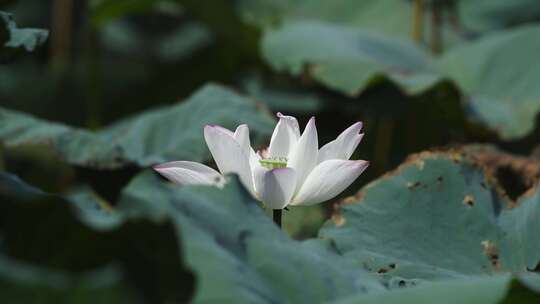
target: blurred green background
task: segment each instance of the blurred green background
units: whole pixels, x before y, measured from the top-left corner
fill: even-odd
[[[511,153],[528,156],[540,148],[540,4],[537,0],[491,1],[441,0],[294,0],[39,0],[2,0],[0,67],[0,168],[46,192],[66,196],[92,193],[107,205],[115,205],[123,188],[134,176],[156,162],[184,159],[210,162],[202,141],[202,123],[221,123],[231,128],[249,118],[257,147],[263,147],[268,143],[273,113],[280,111],[298,117],[302,127],[311,116],[316,115],[320,146],[329,141],[354,122],[364,121],[365,138],[352,158],[370,160],[371,166],[346,192],[332,202],[308,208],[295,208],[285,214],[285,227],[294,238],[303,239],[313,236],[332,212],[333,204],[399,164],[410,154],[432,148],[454,146],[471,143],[489,143]]]

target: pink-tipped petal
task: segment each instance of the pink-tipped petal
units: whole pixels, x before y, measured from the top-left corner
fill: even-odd
[[[296,192],[298,191],[306,178],[316,165],[318,157],[318,138],[314,116],[309,121],[302,135],[290,155],[287,166],[295,169],[297,176]]]
[[[362,128],[362,122],[357,122],[342,132],[335,140],[330,142],[325,145],[319,150],[318,159],[318,163],[322,163],[324,161],[332,159],[339,159],[348,160],[354,152],[363,137],[364,134],[359,134]]]
[[[291,205],[311,205],[326,201],[338,195],[350,185],[368,166],[369,162],[361,160],[354,161],[348,160],[336,160],[335,159],[325,161],[317,165],[309,175],[299,191],[293,199]]]
[[[221,173],[224,174],[234,173],[239,176],[240,180],[249,191],[253,194],[255,194],[254,190],[252,174],[250,166],[250,156],[234,137],[234,134],[226,129],[216,126],[206,126],[204,129],[204,136],[208,147]]]
[[[154,166],[153,169],[169,180],[180,185],[211,185],[221,187],[224,185],[225,181],[224,177],[214,169],[199,163],[187,161],[175,161]]]
[[[294,116],[284,115],[280,112],[279,113],[278,111],[277,116],[279,119],[284,121],[287,127],[292,141],[291,143],[296,143],[296,142],[300,137],[300,130],[299,125],[297,120]]]
[[[223,132],[229,135],[234,137],[234,132],[222,126],[214,124],[210,124],[205,126],[206,127],[211,127],[217,129],[218,129]]]
[[[242,124],[237,127],[233,135],[234,138],[246,153],[250,151],[248,150],[251,148],[249,135],[249,129],[247,125],[246,124]]]
[[[241,124],[243,125],[238,126],[235,131],[233,136],[240,146],[244,152],[248,155],[250,167],[258,164],[260,159],[260,158],[255,152],[251,146],[249,135],[249,127],[245,124]]]
[[[275,209],[282,209],[288,205],[294,193],[296,181],[296,174],[293,168],[286,168],[268,169],[261,167],[257,167],[254,172],[256,189],[257,189],[258,197],[268,208]]]
[[[275,128],[271,138],[270,144],[268,149],[269,157],[288,157],[292,148],[295,146],[300,136],[299,126],[297,120],[292,116],[288,116],[278,113],[277,116],[279,120]]]

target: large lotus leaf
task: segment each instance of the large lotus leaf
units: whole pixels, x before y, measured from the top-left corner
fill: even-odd
[[[393,81],[407,93],[417,94],[433,87],[444,79],[451,80],[459,87],[467,99],[465,103],[467,114],[474,120],[497,132],[504,139],[509,140],[526,136],[534,127],[535,119],[540,109],[540,90],[536,83],[540,70],[540,66],[533,61],[540,49],[540,41],[536,39],[540,34],[540,27],[534,26],[524,27],[510,31],[496,32],[477,41],[454,48],[436,61],[413,45],[399,40],[378,36],[353,28],[312,21],[289,22],[275,30],[266,32],[262,42],[262,49],[265,59],[277,70],[284,70],[296,75],[306,73],[324,85],[348,95],[357,95],[380,77],[385,77]]]
[[[410,40],[412,36],[413,20],[413,8],[411,1],[401,0],[365,0],[361,1],[351,0],[337,0],[333,1],[317,0],[298,0],[294,1],[280,0],[241,0],[237,5],[237,10],[242,18],[246,21],[267,30],[282,22],[292,22],[305,19],[309,19],[357,28],[390,37]],[[462,41],[460,32],[453,28],[449,22],[442,22],[444,46],[453,45]],[[423,29],[425,39],[431,36],[431,8],[426,4],[424,11]]]
[[[106,142],[96,133],[86,130],[72,127],[62,124],[43,120],[21,112],[0,108],[0,140],[7,148],[28,145],[34,145],[45,144],[51,146],[59,156],[62,159],[69,163],[85,166],[94,166],[117,167],[126,161],[123,158],[123,153],[119,147],[111,142]]]
[[[459,280],[452,280],[440,282],[429,283],[425,283],[417,287],[398,289],[387,292],[376,292],[366,295],[359,295],[333,302],[333,304],[356,304],[385,303],[418,304],[425,303],[452,304],[456,303],[465,304],[485,304],[508,303],[533,304],[539,301],[540,295],[528,288],[528,283],[523,280],[511,280],[510,276],[506,275],[498,275],[494,277],[477,277]],[[533,279],[538,279],[539,275]]]
[[[535,267],[540,259],[539,244],[534,232],[538,230],[538,222],[533,219],[540,217],[538,189],[534,189],[535,194],[523,197],[514,208],[509,208],[511,203],[498,189],[476,164],[459,154],[429,153],[417,156],[394,172],[366,186],[358,196],[341,208],[341,215],[335,217],[335,223],[329,223],[320,232],[320,236],[332,239],[340,252],[354,260],[358,265],[391,277],[428,280],[447,278],[461,278],[473,275],[493,274],[503,272],[524,272]]]
[[[540,52],[540,26],[528,26],[509,31],[498,32],[472,43],[454,49],[449,52],[441,59],[440,66],[441,72],[454,81],[468,98],[468,104],[473,116],[479,121],[499,133],[505,139],[519,138],[530,132],[534,127],[535,119],[540,110],[540,88],[537,84],[540,76],[540,66],[537,62],[536,58]]]
[[[274,1],[270,0],[242,0],[237,4],[237,8],[241,16],[247,21],[258,25],[263,28],[270,27],[281,21],[299,19],[313,19],[346,25],[351,25],[380,32],[388,35],[392,35],[400,37],[410,37],[412,10],[410,4],[405,1],[397,0],[370,0],[366,1],[344,0],[330,1],[305,0],[289,1],[278,0]]]
[[[34,300],[42,299],[54,303],[60,300],[66,303],[73,303],[77,297],[92,294],[92,299],[120,299],[127,304],[133,298],[144,299],[149,303],[160,303],[168,301],[186,301],[192,294],[192,276],[183,266],[179,258],[180,250],[171,221],[164,218],[155,218],[152,213],[133,212],[100,208],[98,203],[94,201],[94,208],[84,208],[80,202],[76,204],[55,195],[46,194],[24,183],[13,175],[1,171],[0,176],[0,235],[2,239],[0,261],[0,291],[8,289],[7,295],[19,298],[24,293],[33,292]],[[131,205],[138,205],[134,199]]]
[[[358,94],[379,77],[387,77],[400,84],[403,89],[410,93],[420,92],[433,85],[439,78],[433,69],[431,57],[411,43],[406,41],[377,35],[360,29],[315,21],[296,21],[287,23],[275,30],[266,31],[262,41],[262,50],[264,58],[277,70],[284,70],[296,75],[306,72],[310,76],[329,87],[353,96]]]
[[[43,120],[24,114],[0,108],[0,141],[8,147],[35,144],[46,144],[52,147],[60,157],[69,163],[82,166],[112,168],[132,163],[143,166],[173,160],[205,161],[210,157],[202,136],[204,124],[219,124],[232,129],[242,123],[247,123],[251,131],[260,137],[271,133],[273,122],[271,116],[252,101],[218,85],[207,85],[195,93],[184,102],[170,106],[148,111],[117,123],[98,132],[93,132]]]
[[[294,241],[279,230],[256,202],[242,187],[235,178],[223,189],[208,187],[179,187],[163,182],[153,173],[145,172],[135,178],[124,191],[119,208],[128,209],[131,201],[145,202],[148,208],[156,209],[156,205],[164,206],[155,215],[171,215],[175,218],[186,264],[196,273],[197,285],[194,303],[220,302],[225,303],[316,303],[370,290],[382,290],[379,282],[358,268],[351,267],[346,259],[341,259],[328,244],[315,240],[304,242]]]
[[[23,49],[28,52],[32,51],[37,47],[45,42],[48,36],[48,31],[43,29],[23,28],[17,28],[16,24],[11,14],[0,11],[0,55],[4,56],[4,52],[10,49],[14,50],[17,49]]]
[[[136,160],[139,164],[143,165],[170,160],[184,159],[196,161],[203,161],[208,159],[209,155],[202,135],[204,126],[208,124],[217,124],[232,129],[243,123],[249,125],[250,131],[259,136],[268,136],[272,131],[274,121],[267,111],[254,102],[223,87],[215,85],[207,85],[193,94],[188,100],[175,106],[149,111],[111,126],[100,133],[101,137],[107,140],[118,141],[120,146],[129,159]]]

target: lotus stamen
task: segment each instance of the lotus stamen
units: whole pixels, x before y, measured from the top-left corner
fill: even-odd
[[[271,158],[263,159],[259,160],[260,164],[264,167],[268,169],[285,168],[286,168],[287,164],[287,158],[283,157],[273,157],[275,158]]]

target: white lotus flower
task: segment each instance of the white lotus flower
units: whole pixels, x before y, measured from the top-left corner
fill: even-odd
[[[314,116],[310,120],[301,136],[296,118],[278,113],[279,121],[274,129],[268,149],[255,153],[250,144],[248,125],[242,124],[233,132],[218,125],[207,125],[204,129],[205,140],[220,172],[200,163],[185,161],[176,161],[154,166],[155,170],[172,182],[183,185],[211,185],[222,187],[225,182],[225,174],[234,173],[238,175],[240,180],[253,196],[272,209],[282,209],[288,205],[309,205],[327,201],[345,190],[370,164],[365,160],[348,160],[363,137],[361,122],[357,122],[344,131],[333,141],[318,149],[318,140]]]

